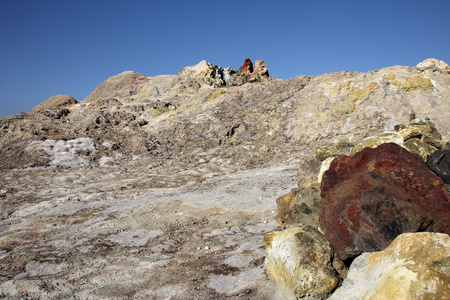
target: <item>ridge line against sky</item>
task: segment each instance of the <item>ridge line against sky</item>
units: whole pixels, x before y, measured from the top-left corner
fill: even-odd
[[[0,118],[30,109],[53,95],[68,94],[81,101],[107,78],[129,69],[150,76],[178,73],[179,68],[196,64],[204,59],[216,65],[238,69],[247,57],[266,61],[271,77],[290,78],[300,75],[314,75],[345,70],[365,72],[395,65],[414,66],[425,59],[432,57],[450,63],[450,41],[448,33],[450,26],[450,0],[404,1],[284,1],[229,1],[225,3],[218,1],[153,1],[81,0],[77,1],[55,0],[1,0],[0,5],[0,63],[1,68],[0,89]]]

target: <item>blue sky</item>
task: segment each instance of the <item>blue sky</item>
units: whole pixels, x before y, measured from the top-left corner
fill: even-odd
[[[28,110],[53,95],[68,94],[81,101],[104,80],[125,70],[131,70],[150,76],[165,74],[177,74],[180,68],[195,64],[204,59],[216,65],[238,69],[246,58],[265,60],[272,78],[290,78],[299,75],[314,75],[345,70],[365,72],[394,65],[414,66],[426,58],[433,57],[450,63],[450,0],[330,1],[233,1],[204,1],[76,0],[0,0],[0,118]]]

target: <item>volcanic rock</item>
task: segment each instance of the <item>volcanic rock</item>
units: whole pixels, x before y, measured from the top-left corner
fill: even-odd
[[[197,64],[193,66],[188,66],[183,68],[179,70],[179,75],[183,77],[188,77],[195,78],[202,81],[210,85],[215,85],[220,86],[225,84],[223,77],[223,68],[216,65],[210,63],[205,60],[203,60]]]
[[[288,296],[292,297],[306,299],[324,299],[337,287],[341,280],[341,276],[345,276],[346,272],[346,268],[340,259],[335,255],[331,245],[323,235],[311,226],[293,226],[283,231],[267,233],[264,238],[264,242],[267,255],[265,259],[266,272],[269,278],[277,283],[278,286],[283,288]]]
[[[431,172],[421,158],[393,143],[381,144],[376,148],[366,148],[358,155],[353,157],[342,155],[333,160],[329,170],[325,172],[321,187],[321,194],[323,201],[320,212],[320,221],[321,227],[339,255],[344,260],[354,257],[365,251],[375,251],[384,249],[396,236],[404,232],[427,231],[450,232],[450,199],[441,179]]]
[[[314,189],[292,189],[290,193],[276,199],[277,207],[277,214],[276,219],[281,228],[285,229],[290,226],[297,225],[310,225],[317,226],[319,222],[319,218],[318,218],[321,201],[318,191]]]
[[[150,77],[129,72],[107,80],[82,102],[68,107],[69,114],[61,117],[45,113],[22,113],[0,119],[0,206],[0,295],[7,298],[57,299],[164,298],[221,299],[227,298],[276,299],[267,291],[273,286],[264,273],[263,235],[279,227],[274,219],[276,208],[275,199],[298,185],[298,193],[294,193],[287,208],[299,211],[304,218],[285,219],[283,227],[295,226],[294,222],[310,219],[317,223],[317,208],[321,201],[316,177],[321,163],[309,156],[315,146],[338,140],[358,144],[365,138],[381,133],[389,119],[406,125],[414,116],[433,119],[445,142],[450,139],[448,123],[450,116],[450,76],[437,70],[402,66],[394,66],[365,73],[346,71],[313,76],[300,75],[289,79],[258,79],[258,75],[223,69],[225,85],[209,84],[203,79],[175,74]],[[86,146],[73,151],[81,138],[88,138]]]
[[[268,69],[264,61],[260,60],[255,60],[254,67],[254,69],[253,74],[254,72],[257,76],[264,77],[269,77],[269,74]]]
[[[441,178],[442,178],[445,183],[450,184],[450,150],[445,149],[441,149],[434,152],[428,156],[427,165],[433,172]]]
[[[250,59],[251,58],[247,58],[246,60],[245,58],[244,64],[239,68],[239,72],[246,73],[250,74],[253,73],[253,64]]]
[[[347,276],[342,285],[329,299],[337,300],[344,299],[450,299],[450,293],[449,285],[450,279],[450,239],[447,234],[439,233],[419,232],[421,233],[404,233],[399,236],[383,251],[372,253],[364,253],[355,259],[351,265]]]
[[[83,103],[89,103],[95,100],[100,101],[98,100],[108,99],[112,98],[117,99],[125,98],[133,95],[137,93],[138,87],[141,84],[148,81],[148,77],[142,74],[132,71],[125,71],[117,75],[111,77],[102,83],[92,92],[84,99]]]
[[[394,121],[396,125],[390,131],[386,131],[373,136],[364,138],[358,145],[345,140],[335,141],[318,146],[313,149],[313,154],[316,159],[322,161],[328,158],[337,156],[342,154],[347,155],[354,155],[359,152],[364,148],[368,147],[373,148],[385,143],[396,143],[409,151],[420,156],[426,161],[428,156],[437,149],[441,149],[446,147],[446,143],[442,140],[442,136],[436,128],[434,123],[429,118],[426,117],[413,120],[406,125],[400,122],[393,120],[388,120],[388,122]]]
[[[450,74],[450,66],[446,63],[444,61],[433,58],[429,58],[416,65],[418,66],[415,67],[424,69],[427,68],[438,68],[445,72]]]
[[[68,95],[57,95],[52,97],[51,97],[36,106],[29,111],[31,113],[35,113],[47,110],[55,110],[63,108],[66,108],[70,106],[78,103],[79,102],[72,97]]]

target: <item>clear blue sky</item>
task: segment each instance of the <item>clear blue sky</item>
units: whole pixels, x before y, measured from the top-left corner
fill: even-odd
[[[393,65],[415,65],[426,58],[433,57],[450,63],[450,0],[443,0],[313,1],[233,1],[209,1],[71,0],[0,0],[0,118],[28,110],[53,95],[68,94],[81,101],[104,80],[125,70],[131,70],[150,76],[165,74],[177,74],[180,68],[195,64],[204,59],[214,64],[238,69],[247,57],[265,61],[273,78],[289,78],[299,75],[311,75],[348,70],[365,72]]]

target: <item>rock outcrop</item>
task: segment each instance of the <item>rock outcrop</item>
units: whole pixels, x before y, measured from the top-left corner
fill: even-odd
[[[267,67],[264,61],[260,60],[255,60],[254,68],[254,72],[257,76],[262,77],[269,77],[269,72]]]
[[[329,170],[325,172],[321,187],[321,195],[323,200],[320,212],[320,221],[321,227],[343,261],[355,257],[363,252],[382,250],[390,244],[395,237],[404,232],[431,231],[450,233],[450,199],[441,179],[431,172],[421,158],[392,143],[379,145],[376,149],[366,148],[358,155],[353,157],[341,155],[332,161]]]
[[[329,299],[337,300],[344,299],[450,299],[450,293],[449,283],[450,279],[450,239],[447,234],[422,232],[420,233],[405,233],[397,237],[388,248],[382,251],[373,253],[365,253],[355,259],[350,268],[347,276],[342,285]]]
[[[253,68],[253,64],[249,57],[246,60],[245,58],[244,64],[239,68],[239,72],[246,73],[250,74],[253,73],[254,69]]]
[[[425,69],[428,68],[437,68],[445,72],[450,74],[450,66],[446,63],[444,61],[433,58],[429,58],[416,65],[417,68]]]
[[[229,67],[225,69],[219,66],[209,63],[204,60],[197,64],[197,65],[185,67],[179,70],[179,75],[183,77],[193,78],[213,86],[240,86],[249,82],[255,82],[267,80],[269,79],[267,67],[263,61],[258,61],[257,68],[253,69],[253,64],[249,58],[247,58],[242,66],[236,71]]]
[[[67,108],[78,103],[79,102],[72,97],[68,95],[57,95],[52,97],[51,97],[36,106],[29,111],[29,113],[36,113],[48,110],[56,110],[60,109]]]
[[[283,288],[287,297],[297,299],[324,299],[338,286],[341,280],[341,276],[345,276],[346,268],[340,259],[336,257],[330,244],[322,234],[311,226],[293,226],[281,232],[272,232],[265,235],[264,240],[267,255],[265,259],[265,264],[267,275],[281,287]]]

